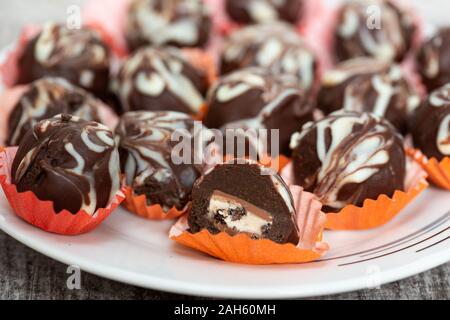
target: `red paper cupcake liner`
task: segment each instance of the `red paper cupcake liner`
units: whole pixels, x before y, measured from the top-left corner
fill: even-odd
[[[439,161],[435,158],[428,159],[421,151],[413,149],[408,149],[407,151],[409,155],[415,159],[422,167],[426,171],[428,175],[428,179],[435,185],[443,189],[450,190],[450,157],[446,157]]]
[[[385,194],[379,195],[377,199],[366,199],[361,207],[353,205],[347,205],[337,213],[326,213],[327,221],[325,227],[331,230],[362,230],[369,229],[381,226],[385,224],[392,219],[399,213],[415,198],[424,190],[429,186],[426,180],[427,174],[411,157],[408,161],[407,175],[405,181],[406,191],[396,190],[391,198]],[[294,183],[292,162],[283,169],[281,175],[287,184],[291,185]]]
[[[325,214],[321,211],[321,204],[316,200],[312,194],[305,192],[299,186],[293,186],[291,190],[295,203],[295,207],[297,211],[297,222],[300,232],[299,231],[300,240],[298,245],[288,244],[279,244],[267,239],[254,240],[245,234],[240,234],[232,236],[224,232],[216,234],[212,234],[205,229],[197,233],[193,234],[188,231],[187,215],[182,216],[178,221],[171,229],[168,237],[180,244],[225,261],[246,264],[276,264],[303,263],[316,260],[326,253],[329,248],[328,244],[322,241],[322,233],[326,218]]]
[[[23,192],[18,192],[15,185],[11,184],[11,168],[13,160],[18,148],[8,148],[0,150],[0,183],[8,200],[14,212],[21,218],[27,222],[45,231],[58,234],[67,235],[76,235],[85,233],[94,229],[101,223],[117,208],[124,198],[122,191],[117,192],[113,201],[106,208],[102,208],[96,211],[94,215],[91,215],[82,210],[76,214],[72,214],[65,210],[55,214],[53,202],[39,200],[31,191]]]

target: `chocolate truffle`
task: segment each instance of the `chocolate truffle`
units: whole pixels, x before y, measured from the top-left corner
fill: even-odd
[[[84,90],[76,87],[72,85],[64,79],[60,78],[43,78],[33,82],[25,93],[21,97],[15,106],[9,117],[7,145],[12,146],[18,146],[26,133],[34,127],[36,123],[42,120],[47,119],[59,114],[64,113],[71,114],[86,120],[101,122],[98,109],[101,102]]]
[[[365,199],[377,199],[379,195],[384,194],[391,197],[396,190],[404,190],[406,160],[402,137],[396,131],[389,122],[370,113],[359,113],[340,110],[331,114],[321,120],[306,124],[301,132],[293,135],[291,143],[295,183],[314,193],[324,205],[325,212],[337,212],[349,203],[361,207]]]
[[[212,235],[221,232],[226,232],[232,236],[241,233],[247,234],[254,239],[269,239],[278,243],[291,243],[297,245],[299,241],[298,228],[296,224],[296,215],[292,196],[287,186],[279,175],[258,164],[245,161],[244,163],[227,163],[216,166],[213,170],[203,176],[195,183],[192,193],[192,206],[188,217],[189,231],[194,234],[206,228]]]
[[[110,51],[101,39],[99,34],[95,31],[86,27],[79,29],[68,29],[64,26],[51,23],[47,23],[36,37],[29,41],[25,48],[23,53],[19,60],[19,71],[18,84],[26,84],[45,76],[56,77],[61,77],[66,79],[72,83],[85,89],[93,93],[98,96],[102,97],[107,95],[109,78],[110,55]]]
[[[420,98],[405,78],[400,66],[387,64],[375,59],[374,58],[356,58],[342,62],[333,69],[326,72],[322,79],[322,83],[317,100],[317,106],[326,114],[330,113],[342,108],[347,110],[363,112],[370,112],[387,119],[402,133],[406,133],[407,129],[407,120],[410,115],[420,104]]]
[[[147,47],[139,50],[130,57],[122,66],[113,84],[113,89],[121,103],[123,112],[140,110],[157,111],[175,111],[192,114],[195,114],[199,112],[204,102],[203,94],[206,93],[208,83],[206,74],[194,67],[184,58],[179,50],[173,47],[161,48],[153,48]]]
[[[201,175],[202,165],[197,165],[194,159],[198,159],[197,149],[193,149],[192,160],[176,164],[172,159],[172,154],[179,141],[172,137],[175,131],[187,131],[193,138],[194,134],[194,120],[186,114],[175,112],[163,112],[137,111],[125,113],[122,117],[116,130],[122,167],[126,177],[126,182],[128,186],[132,187],[135,194],[140,195],[145,194],[148,205],[160,204],[163,209],[167,211],[173,207],[182,210],[190,200],[191,190],[196,179]]]
[[[423,44],[417,56],[417,68],[422,77],[422,81],[429,91],[432,91],[450,82],[450,27],[446,27],[439,30],[433,37]]]
[[[130,49],[133,50],[146,45],[170,45],[182,47],[200,47],[205,46],[208,41],[212,24],[208,7],[204,4],[202,0],[133,0],[130,5],[128,10],[126,28],[126,38]]]
[[[279,74],[291,74],[296,76],[304,89],[308,90],[314,85],[317,63],[316,58],[313,52],[307,45],[299,34],[291,26],[281,23],[274,23],[276,24],[255,25],[246,27],[238,30],[231,34],[229,38],[225,41],[221,57],[221,70],[222,74],[226,74],[236,70],[251,66],[260,66],[269,69],[272,73]]]
[[[445,157],[450,157],[450,83],[432,92],[417,110],[412,118],[411,125],[411,130],[415,147],[419,148],[424,154],[431,158],[433,157],[440,161]]]
[[[387,61],[401,61],[412,47],[413,39],[417,28],[414,23],[414,19],[409,12],[407,12],[389,0],[347,0],[341,7],[338,12],[337,21],[335,28],[335,50],[336,58],[341,61],[356,57],[365,56],[370,56]]]
[[[93,215],[97,209],[107,207],[120,187],[120,165],[119,156],[112,132],[106,127],[98,123],[84,120],[74,116],[63,114],[42,121],[36,124],[33,129],[27,133],[19,147],[12,166],[12,183],[16,185],[18,192],[32,191],[41,201],[52,201],[56,213],[66,210],[74,214],[82,210],[89,214]]]
[[[312,120],[313,108],[304,90],[299,87],[295,77],[291,75],[275,75],[260,67],[251,67],[242,70],[236,71],[218,80],[210,89],[207,99],[208,110],[204,122],[206,127],[221,129],[225,134],[227,129],[279,129],[279,151],[285,154],[290,154],[289,144],[291,135],[301,129],[302,125]],[[268,141],[269,152],[272,142]]]
[[[226,10],[230,18],[236,22],[242,24],[264,23],[268,23],[281,20],[293,24],[297,23],[300,19],[304,5],[305,0],[230,0],[226,0]]]

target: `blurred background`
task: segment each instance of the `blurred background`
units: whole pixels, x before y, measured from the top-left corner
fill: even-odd
[[[17,1],[1,0],[0,5],[0,48],[13,42],[18,36],[22,25],[29,23],[42,23],[49,20],[56,20],[63,21],[67,16],[67,10],[70,6],[75,5],[81,6],[88,1],[103,1],[101,0],[15,0]],[[450,0],[401,0],[400,1],[412,4],[417,12],[426,18],[428,22],[432,22],[436,25],[448,24],[448,17],[450,13]],[[320,0],[325,4],[333,6],[340,0]]]
[[[82,0],[19,0],[15,1],[3,0],[0,3],[0,47],[3,47],[15,41],[19,35],[22,26],[28,23],[37,24],[52,20],[64,21],[67,16],[67,9],[74,4],[80,6],[88,1]],[[103,0],[95,0],[99,2]]]

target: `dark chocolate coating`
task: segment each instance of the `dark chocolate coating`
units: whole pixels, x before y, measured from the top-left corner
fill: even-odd
[[[414,17],[408,12],[399,7],[390,0],[347,0],[340,8],[337,15],[337,24],[335,27],[335,39],[334,43],[336,59],[342,61],[352,58],[364,56],[370,56],[387,61],[401,61],[412,47],[413,41],[417,28],[414,22]]]
[[[22,55],[19,59],[19,69],[18,84],[27,84],[43,77],[61,77],[66,79],[73,84],[85,89],[100,97],[107,96],[109,81],[110,53],[108,48],[101,39],[99,34],[95,31],[86,27],[79,29],[68,29],[64,26],[47,23],[42,30],[36,37],[29,41],[24,50]]]
[[[281,1],[277,0],[225,0],[225,6],[227,13],[232,20],[238,23],[243,24],[268,23],[281,20],[289,23],[296,24],[300,20],[303,13],[305,0],[285,0]]]
[[[222,231],[234,235],[244,232],[254,239],[266,238],[279,243],[290,243],[297,245],[299,241],[298,228],[295,221],[295,214],[292,197],[288,188],[280,177],[275,172],[269,175],[262,174],[263,166],[248,162],[244,164],[230,163],[218,165],[210,172],[202,177],[195,183],[192,193],[192,205],[188,220],[190,232],[196,233],[206,228],[210,233],[215,234]],[[224,203],[219,207],[211,201],[213,197],[218,192],[233,197],[234,207]],[[267,216],[263,217],[270,223],[251,221],[251,214],[255,214],[256,210],[262,210]],[[238,223],[243,219],[247,220],[252,229],[246,229]],[[251,213],[242,201],[257,207]]]
[[[92,215],[100,208],[106,208],[120,187],[120,164],[117,148],[111,131],[101,124],[80,119],[67,114],[63,114],[42,121],[35,125],[33,129],[27,133],[19,147],[12,166],[12,183],[16,185],[18,192],[32,191],[40,200],[53,202],[56,214],[65,209],[73,214],[78,213],[81,209]]]
[[[148,45],[168,45],[180,47],[204,47],[208,42],[212,26],[212,23],[209,10],[202,0],[133,0],[129,6],[127,15],[126,34],[126,38],[129,48],[133,51],[141,47]]]
[[[291,74],[297,77],[301,86],[306,90],[310,90],[314,84],[318,63],[314,53],[292,26],[279,22],[279,23],[256,25],[248,26],[240,29],[231,34],[225,41],[221,56],[221,73],[224,74],[247,67],[257,66],[264,67],[275,74]]]
[[[194,183],[201,174],[203,167],[192,162],[176,164],[172,161],[171,154],[178,141],[172,141],[172,135],[175,130],[187,130],[190,134],[194,133],[194,120],[186,114],[175,112],[160,112],[138,111],[125,113],[122,117],[116,129],[122,168],[126,176],[127,185],[132,187],[136,195],[145,194],[148,205],[160,204],[162,208],[167,211],[173,207],[182,210],[190,200],[191,191]]]
[[[289,145],[291,135],[300,129],[307,122],[313,120],[313,108],[305,91],[298,86],[295,78],[288,75],[273,75],[265,69],[253,67],[234,72],[220,79],[211,88],[207,99],[208,111],[205,117],[204,122],[206,127],[220,129],[224,132],[228,129],[279,129],[279,151],[287,156],[290,152]],[[272,145],[270,140],[268,146]]]
[[[450,82],[450,27],[443,27],[434,36],[423,44],[420,49],[417,56],[417,70],[421,75],[422,81],[427,88],[429,92],[433,91]]]
[[[101,122],[98,110],[100,101],[83,89],[75,87],[64,79],[60,78],[43,78],[33,82],[28,90],[22,95],[9,116],[8,127],[8,135],[6,143],[9,146],[17,146],[28,131],[32,129],[36,123],[62,113],[70,114],[81,118],[85,120]]]
[[[391,197],[396,190],[404,190],[406,160],[402,137],[396,131],[389,122],[369,113],[360,113],[345,111],[337,111],[320,120],[313,123],[306,124],[301,132],[294,135],[291,142],[295,182],[306,190],[315,193],[324,205],[324,212],[337,212],[349,203],[361,207],[366,199],[377,199],[381,193]]]
[[[181,51],[173,47],[161,48],[146,47],[139,50],[132,55],[122,66],[113,84],[113,89],[121,103],[122,112],[142,110],[153,111],[174,111],[192,114],[198,113],[204,102],[203,96],[206,92],[208,84],[207,77],[203,72],[190,64],[182,55]]]
[[[363,112],[372,112],[377,115],[385,118],[391,122],[401,133],[405,134],[407,130],[407,120],[410,115],[420,104],[420,98],[415,92],[404,76],[400,66],[387,64],[372,58],[356,58],[339,63],[334,69],[326,71],[322,79],[322,84],[317,99],[317,107],[321,109],[326,115],[340,109]]]
[[[435,157],[439,162],[445,157],[450,157],[450,83],[432,92],[417,110],[411,119],[411,132],[413,136],[414,145],[430,158]]]

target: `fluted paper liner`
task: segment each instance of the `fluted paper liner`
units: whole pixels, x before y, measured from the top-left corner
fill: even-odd
[[[271,157],[270,155],[266,155],[261,157],[259,161],[254,161],[266,167],[268,167],[279,173],[280,173],[285,166],[289,164],[290,160],[289,158],[284,155],[279,155],[276,157]],[[223,162],[227,162],[231,161],[236,160],[236,157],[232,155],[225,155],[223,158]],[[249,160],[253,161],[248,157],[243,158]],[[276,167],[272,168],[272,165]]]
[[[450,157],[443,158],[440,162],[435,158],[428,159],[421,151],[412,149],[408,149],[407,151],[409,155],[413,157],[423,168],[428,174],[428,179],[435,185],[443,189],[450,190]]]
[[[17,151],[17,147],[12,148],[0,149],[0,183],[9,202],[14,212],[21,218],[27,222],[45,231],[65,235],[76,235],[88,232],[94,229],[102,222],[117,208],[124,198],[122,191],[117,192],[112,202],[105,208],[100,208],[92,216],[81,209],[76,215],[65,210],[55,213],[52,201],[44,201],[40,200],[30,191],[19,193],[15,185],[11,184],[11,168],[15,155]]]
[[[203,50],[195,48],[182,48],[182,53],[185,58],[196,68],[200,70],[206,74],[209,85],[210,85],[216,81],[218,76],[217,74],[218,72],[215,66],[214,60],[211,55]]]
[[[196,68],[201,71],[207,76],[208,86],[211,86],[217,79],[217,72],[218,72],[213,59],[211,55],[204,51],[200,49],[194,48],[182,48],[182,54],[186,60]],[[208,110],[208,106],[205,102],[200,108],[198,113],[193,116],[195,120],[199,120],[202,121],[206,115]]]
[[[145,194],[141,195],[135,195],[131,187],[125,187],[125,199],[123,204],[127,210],[140,216],[147,219],[156,220],[161,220],[174,219],[179,217],[184,214],[187,210],[187,206],[183,210],[179,210],[174,207],[169,210],[170,211],[165,211],[159,204],[153,205],[148,205],[147,200]]]
[[[187,215],[182,216],[174,226],[170,229],[169,237],[180,244],[202,252],[212,256],[226,261],[247,264],[274,264],[303,263],[313,261],[319,258],[328,251],[329,247],[327,243],[322,242],[322,233],[326,219],[325,215],[321,210],[321,204],[314,197],[311,193],[305,192],[299,186],[292,186],[291,189],[297,213],[297,222],[299,229],[300,242],[297,246],[290,243],[286,244],[279,244],[271,240],[265,239],[253,240],[246,234],[240,234],[232,236],[227,233],[223,232],[216,234],[212,234],[206,229],[192,235],[188,230]]]
[[[408,157],[407,164],[407,173],[405,179],[405,187],[406,191],[396,190],[391,198],[385,194],[379,195],[377,199],[366,199],[361,207],[350,205],[345,206],[342,210],[337,213],[326,213],[327,221],[325,227],[332,230],[362,230],[369,229],[384,225],[393,218],[400,212],[417,196],[429,186],[426,181],[427,173],[412,159]],[[293,169],[292,163],[289,163],[283,170],[281,175],[288,185],[294,184]]]

